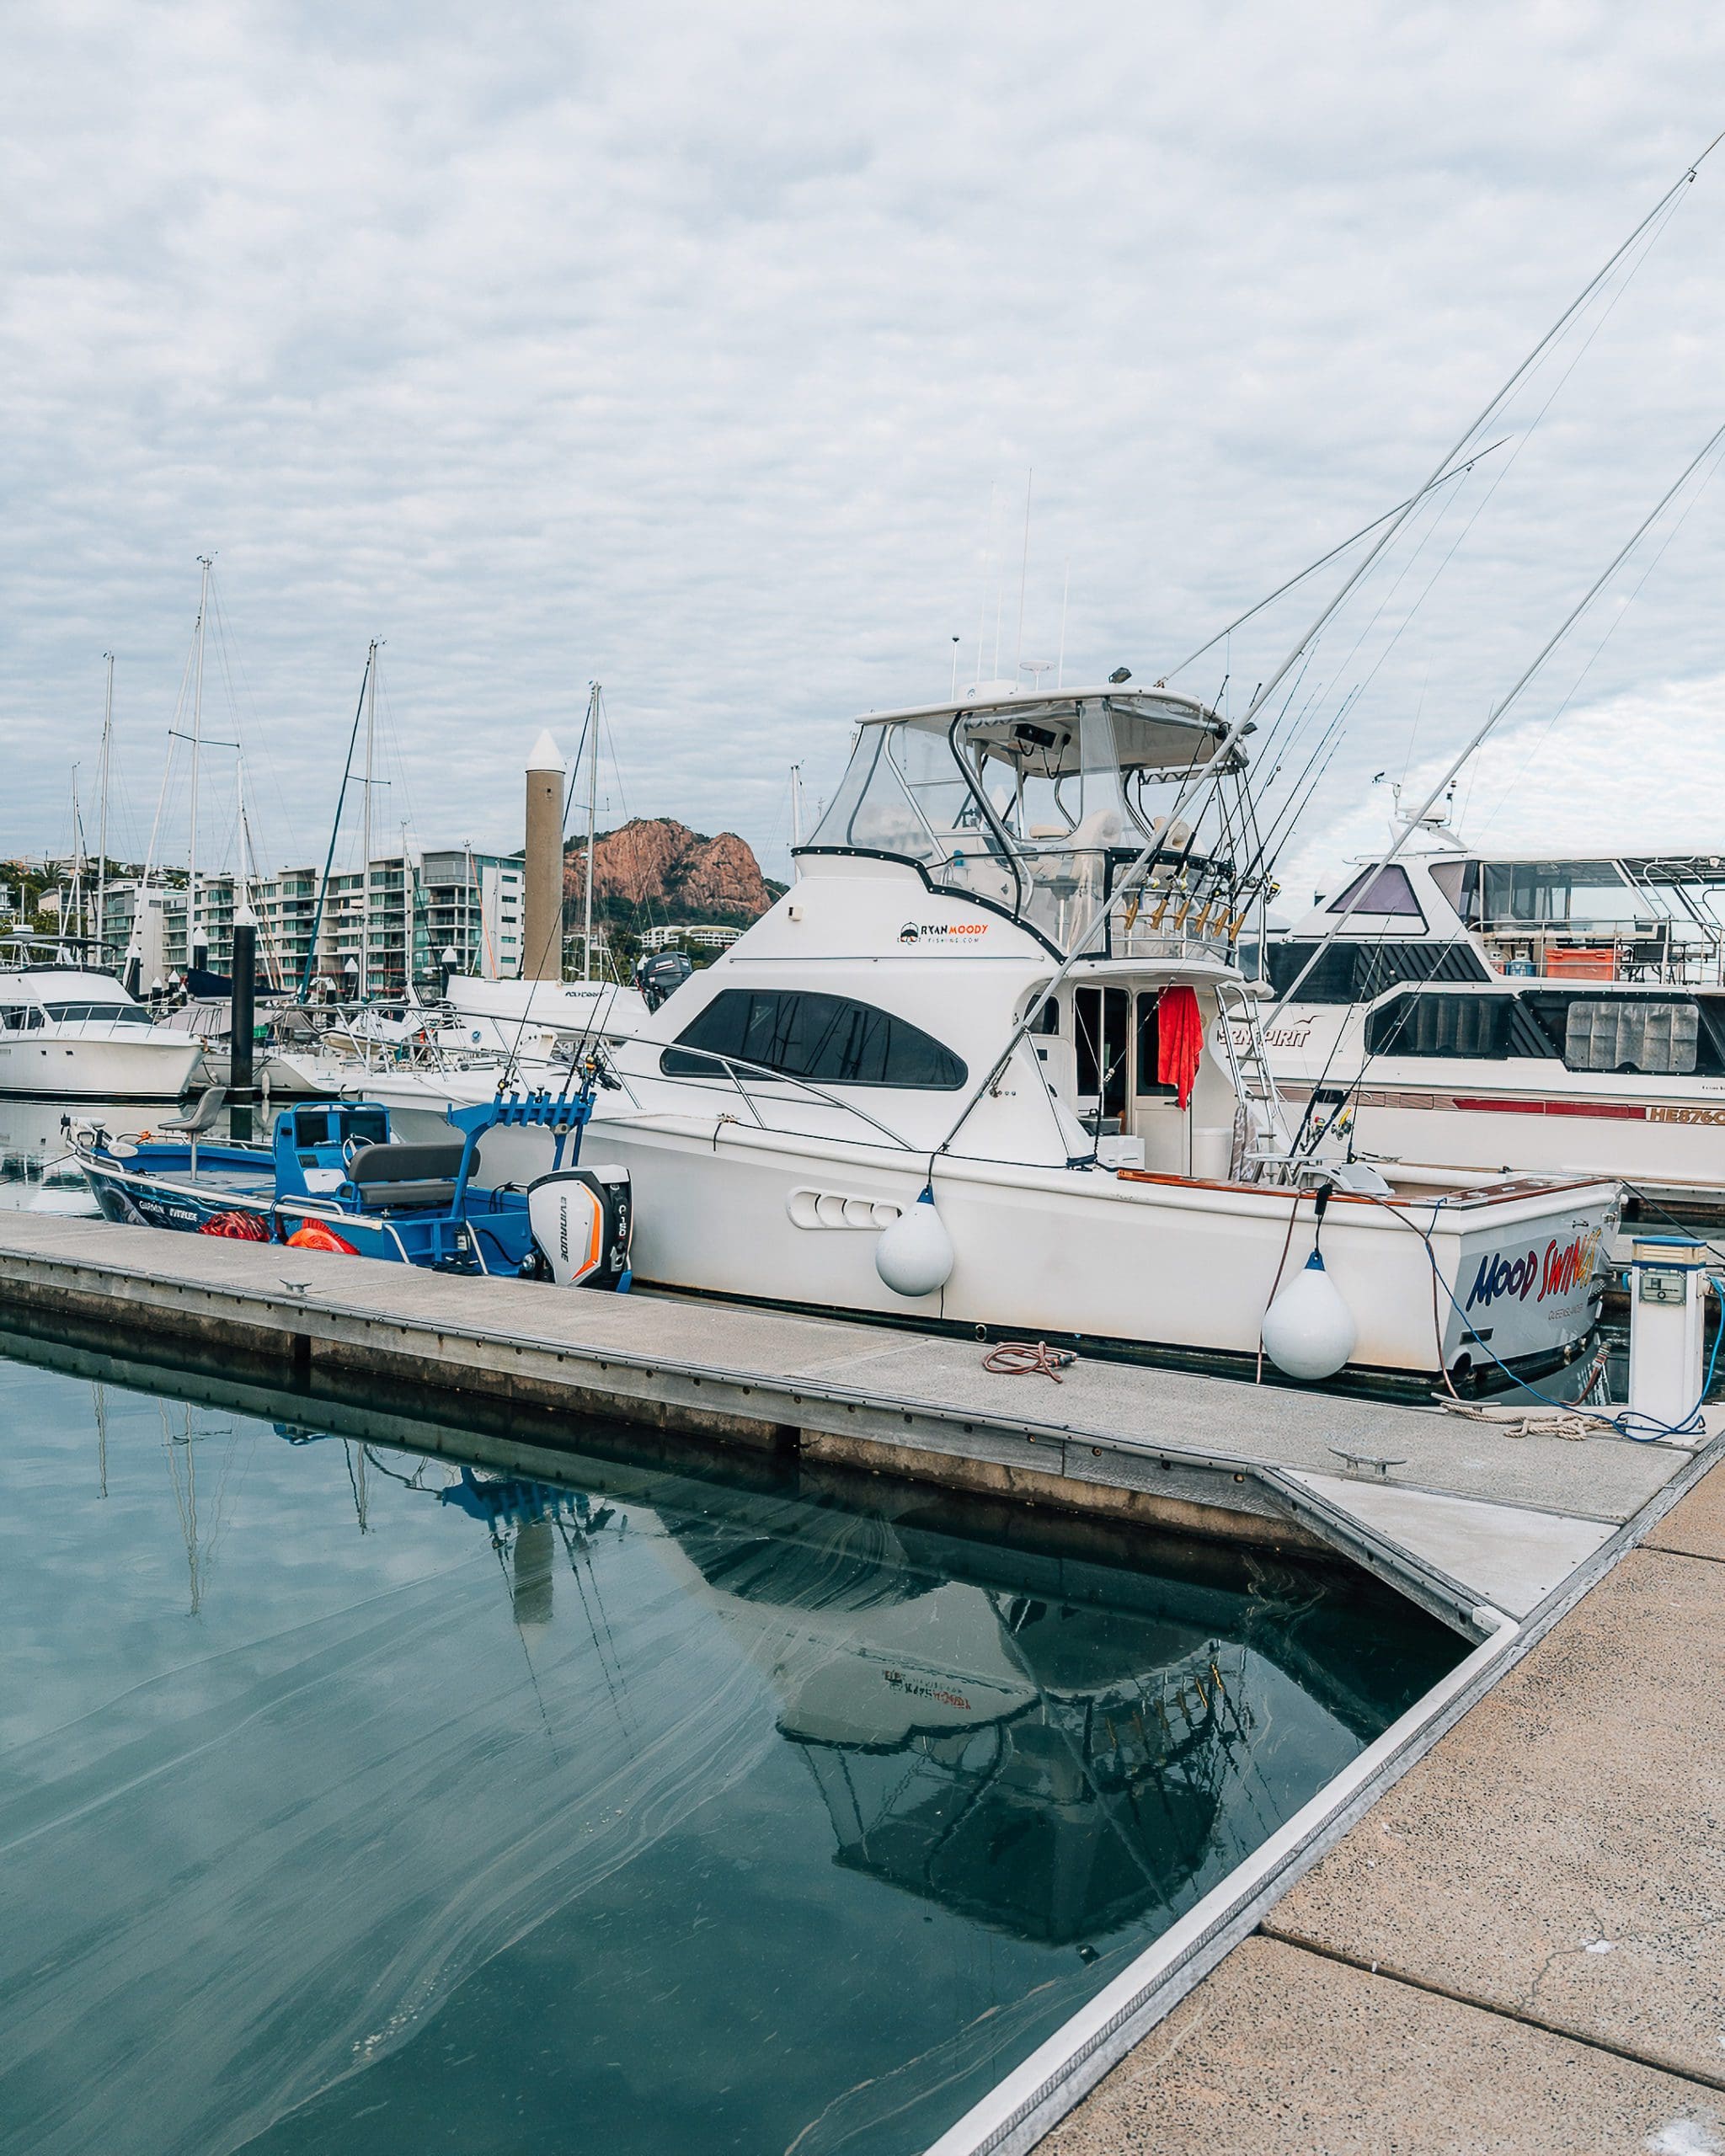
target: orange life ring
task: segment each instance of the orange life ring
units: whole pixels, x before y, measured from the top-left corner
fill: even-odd
[[[288,1247],[359,1255],[357,1248],[322,1222],[307,1220],[286,1241]]]

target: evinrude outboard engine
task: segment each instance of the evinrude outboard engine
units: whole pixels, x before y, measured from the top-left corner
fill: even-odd
[[[686,954],[680,951],[665,950],[642,959],[636,969],[636,984],[650,1011],[656,1011],[681,985],[690,978],[694,968]]]
[[[527,1187],[528,1220],[535,1244],[553,1282],[560,1285],[581,1285],[622,1292],[629,1287],[629,1247],[633,1212],[629,1171],[617,1165],[601,1165],[555,1171],[538,1178]]]

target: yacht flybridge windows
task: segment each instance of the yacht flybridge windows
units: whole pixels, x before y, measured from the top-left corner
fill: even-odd
[[[1468,893],[1477,924],[1490,933],[1520,926],[1621,926],[1648,911],[1648,899],[1631,885],[1616,863],[1607,861],[1491,862],[1475,864],[1482,871]]]
[[[665,1049],[660,1061],[664,1075],[722,1078],[722,1057],[816,1084],[955,1091],[966,1084],[966,1065],[943,1044],[902,1017],[852,999],[820,993],[731,989],[721,990],[677,1038],[681,1048],[706,1051],[700,1054]]]
[[[1317,951],[1316,961],[1299,986],[1295,1001],[1300,1004],[1334,1005],[1367,1002],[1402,983],[1435,980],[1484,981],[1491,974],[1471,945],[1457,942],[1445,943],[1378,940],[1352,942],[1339,937],[1322,947],[1312,939],[1279,939],[1268,945],[1266,955],[1270,981],[1278,995],[1285,994]]]
[[[848,769],[807,851],[878,855],[913,862],[932,883],[1007,912],[1064,953],[1090,930],[1087,948],[1122,956],[1157,947],[1151,937],[1219,940],[1233,931],[1231,867],[1200,851],[1189,828],[1170,824],[1167,811],[1176,792],[1214,759],[1226,727],[1205,706],[1171,691],[1113,691],[1011,698],[865,720]],[[1109,907],[1118,873],[1158,837],[1165,848],[1144,889]]]
[[[1508,972],[1588,978],[1715,981],[1725,975],[1725,928],[1718,910],[1725,884],[1725,861],[1717,856],[1674,855],[1615,859],[1448,861],[1432,866],[1431,876],[1468,927],[1480,936],[1493,962]]]

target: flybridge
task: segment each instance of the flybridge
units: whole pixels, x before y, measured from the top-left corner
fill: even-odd
[[[1373,955],[1342,1000],[1365,1000],[1368,974],[1375,994],[1398,977],[1394,954],[1411,941],[1421,947],[1408,977],[1487,978],[1493,974],[1717,986],[1725,978],[1725,857],[1701,853],[1560,857],[1477,851],[1445,832],[1439,844],[1405,852],[1396,863],[1368,865],[1333,899],[1322,902],[1270,958],[1277,985],[1292,979],[1295,952],[1304,964],[1323,947],[1296,1001],[1332,1001],[1362,953]]]
[[[872,715],[862,721],[849,768],[804,853],[857,853],[911,862],[931,885],[1007,913],[1060,954],[1081,947],[1096,955],[1145,955],[1147,942],[1224,946],[1237,931],[1240,907],[1231,846],[1246,831],[1242,752],[1223,749],[1228,728],[1215,711],[1198,700],[1161,687],[1135,691],[1113,685],[1046,694],[989,696]],[[1199,773],[1210,781],[1235,781],[1235,802],[1216,806],[1216,830],[1201,843],[1194,825],[1175,819],[1182,788]],[[1124,871],[1153,848],[1148,874],[1124,888]],[[1207,784],[1207,807],[1218,802],[1218,787]]]

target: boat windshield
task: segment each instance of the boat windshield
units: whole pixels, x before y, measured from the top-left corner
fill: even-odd
[[[1195,849],[1191,830],[1168,819],[1179,786],[1213,759],[1224,727],[1214,714],[1194,701],[1161,692],[1036,699],[864,722],[845,777],[810,841],[810,851],[852,851],[913,861],[935,885],[1005,909],[1064,953],[1080,941],[1096,952],[1142,948],[1153,915],[1179,895],[1186,928],[1195,907],[1220,926],[1226,916],[1217,879],[1222,866]],[[1166,845],[1130,918],[1110,918],[1114,883],[1122,870],[1158,836]],[[1156,920],[1159,937],[1171,924]]]
[[[1478,923],[1490,931],[1517,926],[1626,922],[1649,910],[1649,900],[1633,889],[1613,861],[1485,862],[1474,896]]]
[[[49,1001],[41,1006],[50,1019],[65,1022],[93,1022],[149,1026],[151,1015],[142,1006],[113,1001]]]
[[[1725,969],[1724,863],[1717,857],[1674,855],[1638,858],[1450,862],[1434,866],[1432,874],[1468,926],[1482,936],[1494,958],[1521,970],[1562,971],[1583,964],[1608,976],[1717,979]]]

